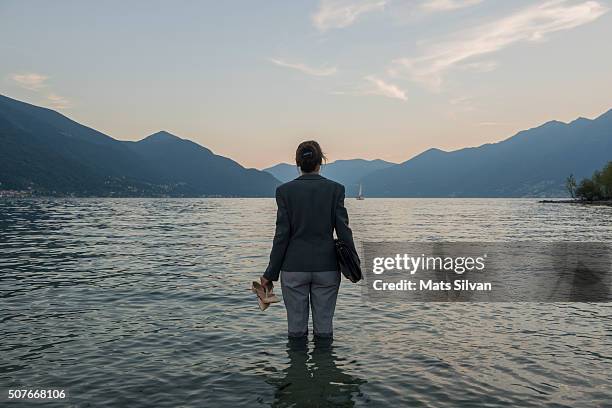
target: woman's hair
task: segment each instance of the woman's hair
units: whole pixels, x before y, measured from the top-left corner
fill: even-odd
[[[327,160],[318,142],[312,140],[301,142],[296,151],[296,156],[295,158],[297,166],[301,169],[302,172],[307,173],[313,172],[317,166],[322,164],[324,160]]]

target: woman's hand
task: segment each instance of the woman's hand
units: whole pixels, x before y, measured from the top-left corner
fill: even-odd
[[[260,277],[260,282],[263,287],[268,289],[272,289],[273,288],[273,284],[272,281],[269,280],[263,276]]]

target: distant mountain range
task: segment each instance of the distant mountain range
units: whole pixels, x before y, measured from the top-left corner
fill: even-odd
[[[39,195],[112,196],[163,196],[186,197],[215,196],[244,196],[249,197],[272,196],[279,181],[268,173],[254,169],[246,169],[233,160],[213,154],[210,150],[197,144],[162,131],[137,142],[118,141],[100,132],[82,125],[54,111],[25,103],[0,95],[0,190],[29,190]]]
[[[284,163],[262,170],[245,168],[231,159],[216,155],[205,147],[163,131],[151,135],[137,142],[120,141],[76,122],[52,110],[28,104],[0,95],[0,190],[24,190],[36,195],[68,196],[169,197],[231,196],[244,197],[273,197],[276,186],[298,176],[296,166]],[[447,152],[437,149],[430,149],[400,164],[395,164],[379,160],[339,160],[323,166],[322,175],[346,185],[348,196],[356,194],[359,184],[363,185],[365,195],[371,197],[522,197],[565,196],[564,180],[571,173],[578,179],[586,177],[612,159],[612,110],[593,120],[580,118],[568,124],[555,121],[519,133],[501,142]]]
[[[501,142],[447,152],[437,149],[431,149],[401,164],[366,175],[361,181],[369,196],[384,197],[554,197],[568,196],[564,186],[564,179],[572,173],[578,180],[588,176],[612,159],[612,110],[593,120],[580,118],[570,123],[551,121],[533,129],[522,131]]]
[[[356,191],[360,180],[375,171],[388,168],[396,164],[379,159],[375,160],[352,159],[350,160],[339,160],[323,165],[320,173],[327,178],[331,179],[345,185],[348,191]],[[282,182],[286,182],[294,179],[299,176],[299,170],[295,164],[282,163],[272,167],[264,169]]]

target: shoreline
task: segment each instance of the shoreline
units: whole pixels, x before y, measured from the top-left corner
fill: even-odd
[[[574,199],[570,200],[542,200],[538,201],[539,203],[550,204],[572,204],[585,205],[606,206],[612,206],[612,200],[596,200],[592,201],[582,200],[577,200]]]

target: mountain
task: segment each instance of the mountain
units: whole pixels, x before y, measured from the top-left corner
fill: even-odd
[[[284,183],[288,181],[292,180],[299,176],[299,170],[296,165],[292,165],[287,163],[280,163],[273,166],[262,170],[272,175],[277,179]]]
[[[159,132],[138,142],[123,142],[80,124],[52,110],[25,103],[0,95],[0,190],[31,190],[34,194],[49,195],[104,196],[202,196],[211,195],[234,196],[273,196],[275,187],[280,183],[267,173],[252,169],[246,169],[230,159],[213,154],[210,150],[190,141],[181,139],[166,132]]]
[[[153,134],[137,142],[120,141],[93,129],[82,125],[52,110],[28,104],[0,95],[0,190],[28,190],[37,195],[189,197],[210,196],[271,197],[280,181],[287,181],[298,176],[296,166],[281,164],[262,171],[245,168],[231,159],[216,155],[207,148],[164,131]],[[323,166],[322,174],[345,185],[349,196],[354,195],[359,183],[363,184],[365,196],[374,197],[505,197],[566,196],[564,180],[571,173],[579,180],[588,176],[612,159],[612,110],[593,120],[580,118],[570,123],[552,121],[535,128],[523,131],[501,142],[447,152],[437,149],[430,149],[400,164],[394,164],[379,160],[340,160]]]
[[[359,180],[371,173],[375,171],[388,168],[395,164],[378,159],[376,160],[352,159],[350,160],[338,160],[322,166],[321,174],[328,178],[345,185],[347,191],[353,194],[358,188]],[[296,165],[282,163],[263,170],[268,172],[282,182],[287,182],[299,176],[299,171]]]
[[[523,131],[501,142],[448,152],[437,149],[430,149],[407,161],[392,167],[371,173],[361,180],[368,196],[387,197],[522,197],[565,196],[564,179],[572,173],[578,180],[588,176],[612,159],[612,110],[593,120],[580,118],[570,123],[552,121],[535,128]]]
[[[144,188],[141,182],[136,181],[145,179],[146,169],[141,169],[134,165],[135,161],[133,153],[121,143],[97,131],[77,123],[54,111],[14,100],[0,94],[0,177],[0,189],[31,190],[42,193],[53,194],[106,195],[110,190],[125,193],[131,189]]]
[[[123,142],[132,151],[139,156],[148,168],[155,168],[157,173],[157,180],[165,184],[175,184],[173,191],[175,195],[188,196],[212,195],[229,196],[246,196],[250,197],[265,196],[273,196],[276,186],[280,183],[274,177],[265,172],[254,169],[247,169],[231,159],[213,154],[210,150],[186,139],[182,139],[162,130],[137,142]]]

